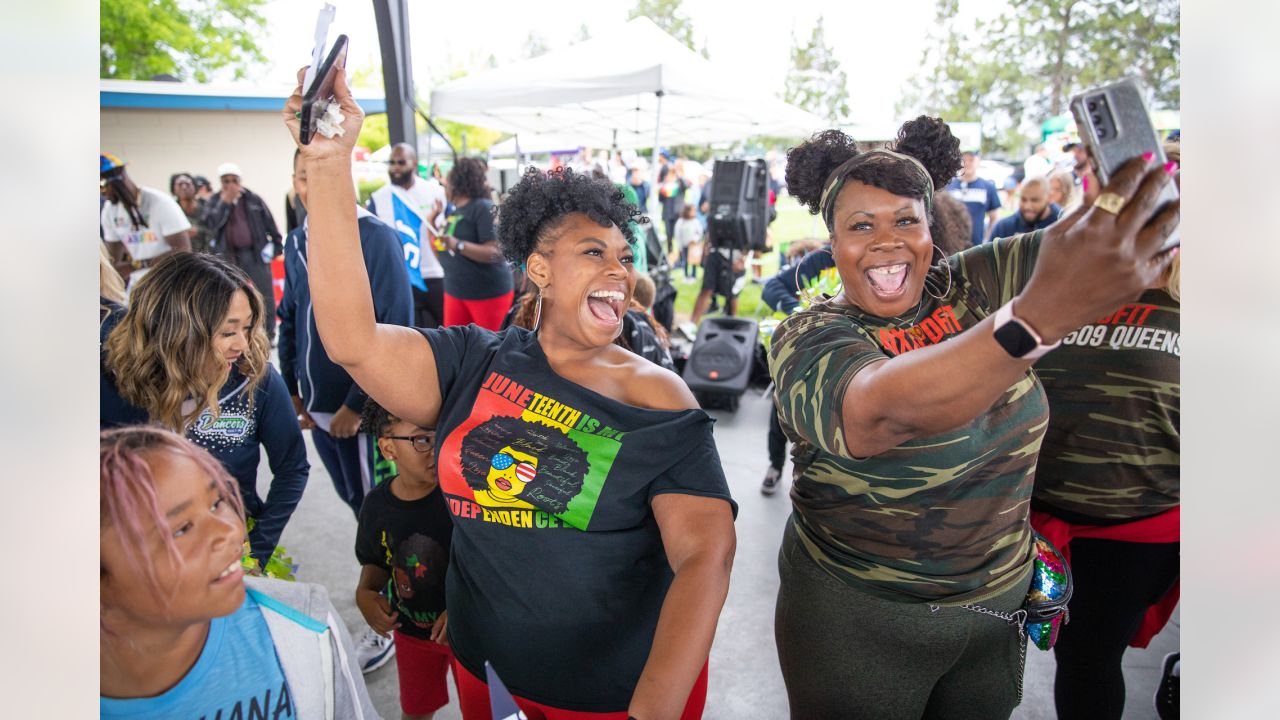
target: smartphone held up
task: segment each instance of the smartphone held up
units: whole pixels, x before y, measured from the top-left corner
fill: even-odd
[[[1131,159],[1151,152],[1157,163],[1163,164],[1166,160],[1161,141],[1151,119],[1140,84],[1133,79],[1125,78],[1120,81],[1082,92],[1071,99],[1070,106],[1079,134],[1089,150],[1097,177],[1104,186],[1109,182],[1114,172]],[[1167,183],[1158,199],[1162,206],[1179,198],[1178,190],[1174,183]],[[1180,245],[1180,234],[1176,227],[1160,250],[1167,250]]]
[[[311,63],[304,74],[303,83],[303,100],[300,116],[299,141],[308,145],[316,132],[328,138],[342,134],[341,124],[344,119],[334,96],[334,89],[337,73],[344,68],[347,54],[348,40],[347,35],[339,35],[326,57],[323,52],[327,37],[328,29],[335,12],[333,6],[326,4],[318,16],[315,34],[316,45],[312,53]]]

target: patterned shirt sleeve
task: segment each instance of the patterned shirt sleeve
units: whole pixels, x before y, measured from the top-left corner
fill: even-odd
[[[1044,230],[1003,238],[968,249],[953,256],[951,260],[953,270],[959,273],[981,296],[989,312],[993,312],[1012,299],[1024,289],[1032,274],[1038,255],[1039,246]]]
[[[845,390],[855,374],[869,364],[888,358],[866,332],[850,319],[839,314],[810,310],[792,316],[779,325],[770,347],[770,368],[776,384],[775,398],[781,422],[792,429],[803,439],[824,451],[845,458],[852,458],[845,440],[842,421],[842,402]]]

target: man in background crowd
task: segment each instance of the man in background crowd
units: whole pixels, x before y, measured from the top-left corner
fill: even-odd
[[[962,170],[960,175],[949,183],[946,189],[952,196],[964,203],[969,212],[972,223],[971,238],[973,245],[981,244],[988,236],[988,228],[993,227],[997,217],[997,211],[1001,206],[996,186],[991,181],[978,177],[980,154],[976,151],[965,151],[962,156]]]
[[[650,185],[644,178],[644,174],[639,167],[635,167],[630,170],[630,174],[628,183],[637,196],[637,207],[646,214],[648,213],[646,204],[649,196],[650,189]]]
[[[1043,142],[1036,146],[1034,153],[1025,160],[1023,165],[1024,171],[1024,180],[1027,179],[1045,177],[1053,169],[1053,162],[1050,158],[1048,148]]]
[[[432,247],[432,237],[444,228],[425,228],[426,218],[434,215],[443,220],[446,197],[444,188],[433,178],[423,180],[418,177],[418,157],[415,149],[407,143],[399,143],[392,148],[388,166],[389,182],[371,195],[367,209],[398,232],[405,247],[405,258],[413,295],[415,326],[430,328],[440,327],[444,317],[444,270]]]
[[[192,250],[188,234],[192,226],[175,200],[161,191],[136,185],[128,176],[124,161],[111,153],[102,153],[100,157],[100,177],[103,201],[100,207],[100,237],[105,241],[115,269],[132,287],[156,261],[172,253]]]
[[[1075,142],[1065,144],[1062,151],[1070,153],[1072,161],[1072,171],[1075,177],[1077,184],[1089,167],[1090,161],[1087,149],[1083,144]]]
[[[203,202],[207,202],[212,198],[213,194],[212,187],[208,179],[200,175],[195,175],[194,179],[196,190],[196,197]]]
[[[170,191],[190,223],[191,227],[189,234],[192,250],[196,252],[209,252],[209,234],[204,225],[204,214],[207,208],[207,202],[200,199],[197,195],[193,176],[188,173],[176,173],[170,177]]]
[[[1024,179],[1019,189],[1019,207],[1018,211],[996,223],[991,234],[992,240],[1033,231],[1046,227],[1057,221],[1060,213],[1060,206],[1049,201],[1049,183],[1043,176]]]
[[[218,167],[221,190],[210,202],[205,217],[205,224],[210,234],[210,251],[221,254],[246,272],[263,297],[265,314],[265,330],[275,344],[276,306],[270,266],[271,261],[282,253],[280,232],[264,199],[241,185],[241,171],[236,164],[227,162]]]
[[[668,154],[664,152],[660,157],[657,192],[661,203],[661,215],[666,233],[667,252],[672,253],[675,249],[674,231],[676,222],[681,216],[685,202],[685,194],[690,185],[685,178],[682,159],[671,164]]]

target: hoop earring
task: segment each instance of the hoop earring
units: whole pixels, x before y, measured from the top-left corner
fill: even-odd
[[[535,314],[531,330],[536,334],[539,327],[542,311],[542,304],[543,300],[542,289],[543,288],[539,287],[535,307]]]
[[[936,252],[942,256],[940,265],[946,271],[947,277],[947,284],[946,289],[941,296],[934,294],[928,290],[928,286],[926,281],[924,291],[935,299],[940,301],[945,300],[951,289],[952,285],[952,276],[950,267],[948,262],[948,258],[943,250],[935,243],[933,247]]]

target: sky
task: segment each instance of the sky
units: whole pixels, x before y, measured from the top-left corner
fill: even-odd
[[[848,77],[852,123],[883,124],[904,120],[895,114],[895,105],[918,68],[933,19],[935,0],[793,0],[767,6],[738,0],[684,0],[682,10],[692,20],[697,44],[705,44],[713,62],[756,79],[768,92],[782,93],[793,35],[806,42],[820,13],[827,40]],[[415,84],[423,96],[459,69],[478,70],[492,53],[501,65],[519,59],[530,31],[538,33],[552,50],[571,44],[583,23],[590,29],[623,23],[636,0],[538,0],[489,0],[457,2],[409,0],[410,40]],[[316,13],[324,3],[314,0],[271,0],[264,10],[268,33],[261,44],[269,64],[250,70],[250,78],[265,84],[293,84],[296,70],[309,60]],[[349,69],[380,65],[375,19],[371,0],[329,0],[337,9],[329,40],[343,32],[350,37]],[[968,18],[993,17],[1006,5],[1005,0],[962,0],[961,10]]]

